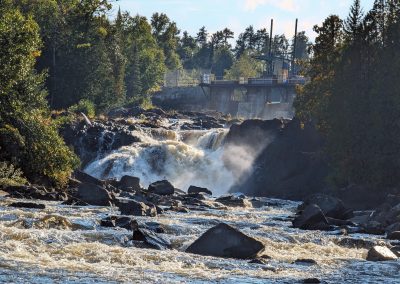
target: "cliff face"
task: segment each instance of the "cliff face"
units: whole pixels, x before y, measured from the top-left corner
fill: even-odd
[[[239,191],[249,195],[264,196],[296,200],[302,199],[310,194],[323,191],[326,187],[326,178],[328,174],[328,166],[321,153],[323,145],[322,139],[311,125],[306,125],[302,128],[299,121],[295,119],[291,121],[270,120],[272,121],[249,120],[239,125],[234,125],[231,129],[226,141],[227,145],[235,145],[235,147],[245,147],[257,153],[252,172],[241,179],[239,183],[232,188],[232,191]]]

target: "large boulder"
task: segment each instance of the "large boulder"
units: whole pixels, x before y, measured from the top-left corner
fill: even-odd
[[[275,120],[266,121],[258,120],[247,120],[240,125],[232,125],[225,141],[224,148],[244,149],[249,153],[255,153],[254,170],[248,175],[243,175],[236,185],[232,187],[232,192],[237,191],[242,192],[250,196],[263,196],[284,199],[301,200],[310,195],[319,192],[326,187],[326,178],[329,173],[329,167],[321,153],[324,143],[323,138],[311,124],[302,125],[298,118],[290,121]],[[224,159],[228,166],[239,173],[242,169],[242,164],[235,162],[239,158],[227,151]]]
[[[196,254],[220,257],[244,259],[256,257],[258,253],[262,252],[266,247],[259,241],[246,235],[234,228],[224,223],[220,223],[206,232],[186,249],[186,252]]]
[[[140,178],[126,175],[124,175],[121,179],[118,184],[118,188],[125,191],[137,191],[141,189],[140,184]]]
[[[191,185],[188,189],[188,194],[192,194],[205,193],[211,195],[212,195],[212,192],[206,188],[199,187]]]
[[[77,193],[77,197],[82,201],[88,204],[98,206],[109,206],[113,203],[113,199],[111,194],[104,188],[95,184],[83,182],[79,185]]]
[[[398,258],[389,248],[382,246],[374,246],[368,251],[367,258],[365,258],[369,261],[382,261],[395,260]]]
[[[319,206],[314,204],[310,204],[292,221],[293,227],[308,230],[326,230],[330,228],[328,221]]]
[[[168,195],[172,195],[174,194],[175,190],[173,186],[170,182],[166,180],[161,180],[163,181],[158,181],[150,184],[148,188],[148,191],[155,194],[160,195],[164,195],[162,196]]]
[[[87,183],[94,184],[99,186],[103,186],[104,185],[104,181],[98,179],[84,172],[78,170],[76,171],[75,171],[73,175],[75,179],[82,183]]]
[[[346,209],[342,201],[338,198],[322,194],[313,194],[305,199],[303,204],[301,205],[299,209],[303,209],[309,205],[314,204],[318,205],[326,217],[330,217],[336,219],[341,219],[345,220],[353,217],[350,210]]]
[[[117,205],[122,215],[146,216],[150,216],[153,217],[157,216],[157,211],[155,205],[149,206],[144,203],[129,199],[124,199],[120,198]]]

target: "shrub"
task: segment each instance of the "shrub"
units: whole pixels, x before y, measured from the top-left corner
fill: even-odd
[[[83,113],[89,117],[90,118],[96,117],[95,116],[96,112],[96,108],[94,104],[94,103],[89,100],[85,99],[82,99],[76,104],[68,108],[68,111],[71,112],[78,114]]]
[[[153,108],[154,108],[151,98],[149,95],[145,95],[147,96],[137,96],[133,98],[132,98],[124,105],[127,107],[139,106],[144,109],[147,110]]]
[[[0,161],[0,188],[3,187],[9,186],[22,185],[27,183],[27,180],[23,176],[23,172],[19,169],[14,167],[14,165],[4,161]]]

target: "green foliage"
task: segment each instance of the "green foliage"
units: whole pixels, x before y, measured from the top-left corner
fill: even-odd
[[[61,185],[65,184],[69,175],[78,164],[77,158],[58,135],[57,129],[50,118],[45,98],[46,94],[43,87],[44,74],[38,75],[34,69],[37,54],[40,47],[40,39],[37,25],[32,18],[23,16],[14,6],[12,1],[3,1],[0,6],[0,58],[0,159],[10,161],[16,166],[21,168],[27,177],[31,180],[46,178],[54,184]]]
[[[79,101],[78,104],[72,106],[68,108],[68,111],[73,113],[78,114],[83,113],[90,118],[94,118],[96,113],[95,112],[95,106],[91,101],[86,99],[83,99]]]
[[[138,96],[131,99],[126,103],[126,106],[129,107],[138,106],[146,110],[154,108],[154,105],[152,104],[151,97],[147,95],[148,96]]]
[[[227,79],[236,80],[240,77],[247,78],[255,77],[259,76],[262,72],[262,64],[257,60],[253,58],[249,55],[249,54],[245,53],[240,56],[240,57],[232,66],[229,70],[226,70],[225,76]]]
[[[344,23],[336,16],[328,17],[321,27],[314,28],[318,35],[312,48],[313,54],[307,74],[312,81],[300,89],[295,104],[297,116],[304,120],[312,120],[327,140],[326,152],[332,164],[332,180],[339,185],[354,183],[369,185],[377,188],[396,187],[400,185],[399,173],[400,169],[400,125],[397,120],[400,109],[400,83],[397,77],[400,71],[399,49],[400,45],[400,4],[396,1],[375,1],[374,8],[364,16],[360,8],[360,0],[355,0],[348,17]]]
[[[14,167],[14,165],[4,161],[0,161],[0,187],[14,186],[26,184],[27,182],[26,178],[23,176],[23,172],[19,169]]]

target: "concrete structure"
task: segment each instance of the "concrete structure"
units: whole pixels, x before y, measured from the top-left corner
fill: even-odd
[[[284,79],[276,76],[268,78],[250,78],[246,81],[242,80],[234,81],[228,81],[224,80],[218,81],[206,81],[200,84],[203,90],[204,94],[208,99],[207,108],[247,119],[252,118],[270,119],[277,118],[292,118],[294,113],[293,107],[293,103],[295,96],[296,85],[305,83],[305,79],[298,76]]]

